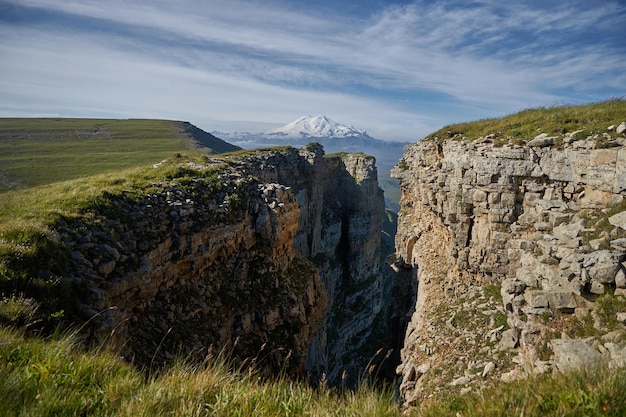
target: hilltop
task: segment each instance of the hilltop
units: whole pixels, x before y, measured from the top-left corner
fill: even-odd
[[[223,141],[187,122],[163,120],[133,119],[119,120],[111,119],[25,118],[0,118],[0,192],[56,182],[158,162],[176,153],[211,154],[235,151],[241,148]]]

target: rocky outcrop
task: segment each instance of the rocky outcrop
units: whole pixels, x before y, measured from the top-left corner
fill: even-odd
[[[353,154],[325,156],[321,146],[313,144],[301,149],[289,148],[249,152],[180,165],[174,174],[140,192],[134,189],[120,195],[110,195],[90,214],[58,223],[57,230],[61,239],[72,251],[70,273],[62,279],[84,294],[77,308],[96,342],[114,342],[126,358],[145,366],[157,366],[180,354],[203,359],[209,349],[230,349],[235,356],[256,361],[268,369],[302,372],[305,365],[310,372],[340,372],[328,367],[357,366],[352,354],[366,339],[373,320],[380,312],[380,224],[384,207],[373,158]],[[345,304],[353,313],[339,317],[339,297],[351,298]]]
[[[621,211],[626,209],[626,152],[622,133],[576,140],[575,135],[556,136],[540,135],[525,145],[496,145],[487,137],[472,141],[452,139],[442,141],[426,140],[407,147],[403,158],[393,172],[401,181],[402,197],[396,241],[396,269],[418,277],[418,285],[417,298],[406,333],[399,372],[402,377],[401,392],[408,404],[414,403],[436,392],[481,386],[500,380],[507,381],[529,374],[564,368],[588,355],[589,348],[608,363],[623,362],[621,343],[626,339],[621,313],[626,311],[626,274],[626,249]],[[590,336],[581,346],[568,340]]]

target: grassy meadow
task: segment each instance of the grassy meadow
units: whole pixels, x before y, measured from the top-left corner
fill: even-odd
[[[157,162],[180,152],[198,152],[190,149],[192,140],[181,128],[180,123],[166,120],[150,120],[134,119],[124,120],[102,119],[56,119],[0,118],[0,193],[12,189],[20,189],[94,175]]]

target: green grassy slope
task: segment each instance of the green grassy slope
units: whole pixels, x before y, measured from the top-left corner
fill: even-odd
[[[578,106],[569,106],[545,107],[529,109],[497,119],[487,119],[464,123],[460,123],[446,126],[427,136],[427,139],[435,139],[439,141],[450,138],[471,140],[493,134],[497,143],[518,143],[531,140],[539,134],[558,135],[580,131],[575,137],[585,138],[589,135],[607,133],[607,127],[611,125],[618,125],[626,120],[626,99],[616,99],[608,101]]]
[[[46,184],[142,165],[156,163],[179,152],[194,153],[214,153],[232,151],[240,148],[222,141],[188,123],[163,120],[149,120],[135,119],[123,120],[101,119],[54,119],[0,118],[0,192]]]
[[[4,416],[212,416],[373,416],[472,417],[503,416],[626,416],[626,369],[598,370],[567,375],[541,376],[499,386],[479,393],[433,399],[416,408],[405,410],[394,400],[393,390],[371,388],[364,384],[355,392],[322,387],[315,389],[303,382],[292,381],[284,377],[267,379],[245,366],[234,366],[222,357],[209,355],[203,364],[192,366],[180,362],[158,373],[143,375],[123,358],[105,349],[85,351],[74,335],[55,334],[45,339],[38,337],[26,337],[24,330],[0,325],[0,413]],[[0,319],[17,318],[21,314],[27,314],[32,305],[19,306],[23,301],[13,299],[0,301]]]

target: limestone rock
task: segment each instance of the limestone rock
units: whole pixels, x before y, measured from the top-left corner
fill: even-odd
[[[519,339],[517,332],[513,329],[508,329],[503,332],[499,345],[498,344],[499,349],[504,350],[513,349],[517,347]]]
[[[614,226],[619,227],[623,230],[626,230],[626,211],[623,211],[612,216],[608,219],[610,224]]]
[[[554,144],[556,137],[551,137],[544,133],[542,133],[529,142],[528,141],[528,146],[531,147],[544,147],[551,146]]]
[[[583,262],[583,267],[588,268],[587,273],[590,279],[597,281],[600,283],[615,283],[615,277],[620,268],[620,256],[608,250],[601,250],[585,255]]]
[[[226,348],[239,358],[264,358],[257,365],[265,371],[316,372],[326,368],[328,379],[339,378],[344,369],[356,380],[381,344],[370,337],[375,319],[387,308],[382,295],[392,290],[382,270],[380,234],[385,202],[378,184],[374,159],[361,154],[344,154],[325,157],[322,146],[312,145],[302,148],[254,151],[239,155],[206,158],[206,165],[186,164],[183,168],[202,171],[219,167],[220,177],[199,175],[186,184],[164,179],[139,197],[127,198],[125,193],[110,196],[110,210],[95,209],[84,218],[69,219],[56,227],[71,252],[68,280],[79,282],[86,289],[67,310],[79,311],[80,318],[89,321],[84,328],[92,342],[104,341],[119,345],[121,353],[141,365],[166,363],[174,352],[205,355],[208,348]],[[350,350],[365,352],[374,351],[368,357],[351,354]]]
[[[556,339],[551,341],[552,347],[554,354],[554,360],[556,368],[562,372],[566,372],[595,366],[602,358],[601,354],[589,344],[593,341],[589,339],[584,340],[572,339],[574,340]]]
[[[576,332],[566,314],[575,313],[579,321],[598,316],[599,300],[613,295],[607,290],[615,285],[615,296],[626,295],[626,243],[622,242],[626,221],[614,215],[610,221],[614,228],[604,231],[597,229],[606,222],[607,209],[623,202],[626,195],[626,148],[616,140],[611,148],[596,149],[599,137],[583,138],[580,131],[565,135],[562,146],[554,146],[560,139],[540,133],[525,145],[497,144],[492,140],[467,141],[456,139],[423,140],[405,148],[402,169],[395,169],[392,174],[399,178],[402,192],[395,257],[419,284],[419,295],[413,303],[401,357],[401,361],[422,361],[426,356],[420,346],[438,346],[427,358],[441,367],[459,367],[461,361],[476,368],[487,352],[506,350],[517,354],[518,367],[504,375],[497,366],[484,378],[474,378],[467,385],[477,387],[487,385],[494,379],[511,380],[525,375],[524,369],[534,372],[549,372],[553,362],[537,360],[538,352],[546,352],[545,336],[554,331],[563,332],[563,339]],[[401,387],[402,397],[414,399],[437,392],[437,386],[449,385],[461,376],[421,378]],[[503,299],[497,314],[480,311],[481,302],[473,298],[477,288],[495,286]],[[561,368],[586,355],[574,355],[577,345],[555,342]],[[506,321],[507,331],[491,333],[497,325],[473,320],[484,315]],[[594,319],[597,332],[606,332],[601,322]],[[601,356],[600,352],[589,346],[591,358]]]
[[[571,293],[559,291],[553,291],[547,293],[548,302],[550,307],[556,310],[565,310],[573,312],[577,305],[576,299]]]
[[[482,373],[482,377],[484,378],[488,376],[496,367],[496,364],[493,362],[488,362],[485,366]]]

